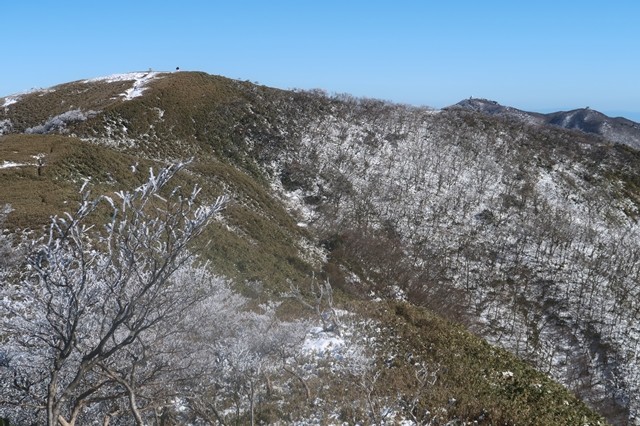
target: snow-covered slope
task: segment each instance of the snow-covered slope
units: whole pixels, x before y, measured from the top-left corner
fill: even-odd
[[[621,117],[613,118],[589,108],[585,108],[568,111],[561,111],[547,114],[533,113],[502,105],[493,100],[473,99],[463,100],[447,109],[462,109],[519,120],[530,124],[551,125],[577,130],[598,135],[613,142],[630,146],[639,149],[640,145],[640,124]]]
[[[556,378],[618,422],[640,422],[640,366],[640,328],[638,321],[640,290],[640,237],[637,198],[624,196],[628,183],[614,174],[628,151],[601,147],[600,142],[553,129],[543,130],[484,119],[478,115],[453,111],[436,114],[387,105],[368,112],[366,105],[356,103],[338,107],[330,114],[319,117],[302,131],[298,148],[279,164],[284,168],[275,174],[290,176],[295,163],[298,199],[323,200],[316,206],[316,223],[335,229],[373,229],[377,236],[398,235],[410,260],[405,263],[410,275],[388,284],[406,294],[421,294],[413,300],[446,312],[451,297],[458,298],[452,317],[467,315],[470,327],[493,343],[508,348]],[[385,253],[375,258],[380,269],[396,267]],[[360,243],[374,245],[373,240]]]

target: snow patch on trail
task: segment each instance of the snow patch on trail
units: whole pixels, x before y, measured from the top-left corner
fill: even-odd
[[[157,73],[149,73],[143,77],[136,80],[132,88],[126,90],[123,95],[124,95],[125,100],[130,100],[137,97],[141,96],[145,89],[145,85],[155,77]]]
[[[85,83],[104,82],[109,83],[125,81],[134,81],[133,86],[121,94],[124,100],[131,100],[142,95],[146,87],[147,83],[157,78],[164,73],[154,72],[130,72],[132,73],[115,74],[86,80],[82,81]]]
[[[13,161],[8,161],[4,160],[2,164],[0,164],[0,169],[14,168],[17,167],[25,166],[26,164],[11,162]]]

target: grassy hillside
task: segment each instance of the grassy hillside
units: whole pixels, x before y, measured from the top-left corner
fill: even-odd
[[[19,164],[19,166],[0,169],[0,199],[13,207],[14,211],[9,217],[8,225],[14,227],[27,227],[36,228],[47,223],[50,216],[71,209],[78,200],[78,191],[84,179],[90,178],[97,186],[97,191],[105,191],[113,188],[132,187],[140,183],[144,177],[131,173],[130,167],[136,163],[150,165],[150,162],[86,143],[70,137],[54,135],[25,135],[18,134],[2,137],[0,144],[0,154],[3,160]]]
[[[432,412],[431,418],[472,420],[484,424],[596,424],[603,421],[598,416],[586,411],[584,405],[562,387],[505,351],[491,346],[464,330],[461,326],[446,321],[427,311],[402,302],[383,306],[376,306],[373,314],[381,323],[390,325],[377,340],[381,346],[394,348],[396,355],[383,369],[380,387],[397,386],[400,395],[420,395],[415,410],[419,413],[434,407],[447,407],[443,414]],[[417,376],[415,366],[425,366],[429,373],[426,386]],[[422,422],[429,420],[429,416],[418,419]],[[411,360],[409,364],[404,364],[403,359]]]
[[[224,193],[231,195],[231,201],[226,210],[224,222],[216,224],[203,236],[204,255],[213,261],[218,272],[241,281],[266,281],[275,289],[286,289],[286,279],[300,280],[310,274],[311,266],[300,258],[300,241],[308,236],[299,228],[283,207],[264,186],[240,170],[213,158],[203,161],[193,161],[188,173],[181,174],[175,185],[189,187],[196,185],[202,186],[205,199],[211,200]],[[160,168],[164,164],[109,149],[70,137],[51,135],[10,135],[2,138],[0,146],[2,160],[24,165],[0,169],[0,199],[14,209],[7,221],[8,227],[38,229],[48,223],[50,216],[73,210],[79,199],[78,191],[85,179],[91,179],[94,193],[112,193],[119,190],[133,188],[147,179],[149,167]],[[37,155],[42,156],[38,167]]]

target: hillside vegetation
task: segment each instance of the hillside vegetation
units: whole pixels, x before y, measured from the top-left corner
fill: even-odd
[[[5,100],[0,115],[0,202],[13,208],[6,221],[7,230],[40,233],[51,215],[74,209],[81,183],[90,178],[94,193],[111,194],[144,184],[151,168],[192,158],[187,168],[175,176],[174,184],[182,187],[201,186],[205,201],[227,193],[230,199],[222,215],[201,234],[191,247],[256,308],[267,301],[280,302],[276,316],[281,320],[322,320],[304,305],[313,306],[315,284],[327,281],[333,290],[331,308],[341,315],[339,336],[325,327],[323,333],[366,348],[367,369],[338,367],[332,351],[292,367],[287,363],[256,379],[250,420],[292,423],[397,423],[403,420],[420,424],[605,424],[638,424],[640,387],[639,348],[640,237],[637,222],[640,193],[640,157],[634,149],[579,132],[460,109],[437,111],[314,91],[284,91],[205,74],[180,72],[130,75],[67,84]],[[247,406],[240,404],[235,421],[249,421]],[[233,397],[208,396],[230,410]]]

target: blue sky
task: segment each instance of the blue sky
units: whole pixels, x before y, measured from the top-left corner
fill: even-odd
[[[81,1],[22,0],[1,2],[0,9],[3,37],[0,76],[0,96],[79,79],[151,68],[155,70],[198,70],[282,88],[311,88],[441,108],[470,96],[483,97],[526,110],[547,111],[588,106],[611,115],[624,115],[640,122],[640,0],[581,1],[419,0],[368,1],[190,0],[173,1],[113,0],[103,2]]]

